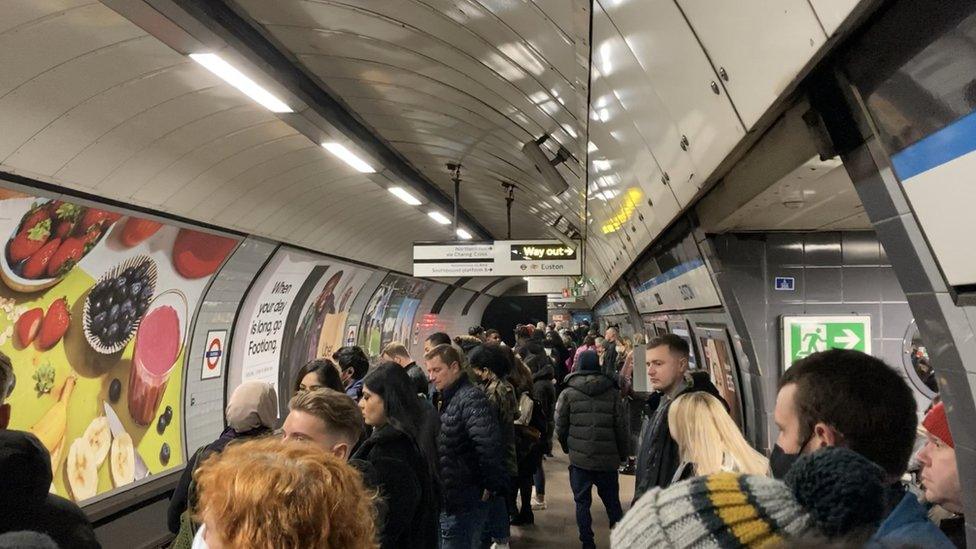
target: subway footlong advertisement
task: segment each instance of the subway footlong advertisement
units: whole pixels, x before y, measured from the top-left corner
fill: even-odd
[[[11,407],[10,428],[32,432],[50,453],[54,479],[51,491],[83,504],[143,482],[183,463],[181,404],[187,334],[198,303],[211,277],[237,245],[239,240],[84,205],[0,190],[0,233],[6,241],[0,263],[0,348],[12,361],[16,381],[8,401]]]
[[[355,344],[356,333],[349,334],[347,319],[356,297],[373,272],[369,269],[288,248],[281,248],[265,268],[246,297],[236,324],[232,345],[231,368],[240,371],[240,381],[259,380],[273,384],[278,392],[280,411],[285,411],[298,370],[307,362],[319,358],[328,358],[343,344]]]

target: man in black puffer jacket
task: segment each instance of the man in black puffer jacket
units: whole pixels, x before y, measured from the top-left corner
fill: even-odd
[[[618,467],[628,456],[626,422],[620,394],[613,380],[601,372],[598,356],[595,351],[584,351],[580,356],[579,371],[566,377],[566,387],[560,395],[556,407],[556,433],[563,450],[570,454],[570,481],[576,504],[576,517],[580,540],[584,548],[595,548],[590,507],[592,499],[591,488],[595,485],[598,493],[606,508],[611,528],[622,518],[623,514],[619,498]]]
[[[443,502],[440,523],[441,549],[469,548],[479,539],[488,514],[487,501],[494,495],[504,494],[509,482],[508,474],[505,468],[499,425],[484,392],[472,384],[461,367],[461,357],[452,345],[438,345],[425,355],[430,380],[441,394],[439,404],[441,425],[437,441]]]

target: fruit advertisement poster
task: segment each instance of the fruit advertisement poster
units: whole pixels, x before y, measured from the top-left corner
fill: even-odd
[[[733,357],[724,328],[703,327],[699,324],[696,328],[702,351],[703,365],[708,371],[710,378],[722,397],[730,407],[730,415],[740,428],[744,428],[741,394]]]
[[[120,490],[183,463],[181,403],[184,357],[191,317],[208,282],[237,244],[237,240],[77,204],[0,190],[0,230],[5,242],[0,269],[0,349],[11,358],[16,379],[8,402],[11,406],[11,428],[33,432],[52,455],[53,492],[83,504],[97,496]]]
[[[362,343],[367,354],[372,358],[377,357],[385,345],[395,341],[410,346],[413,321],[423,296],[430,287],[430,283],[426,281],[390,274],[384,280],[371,297],[362,319]]]

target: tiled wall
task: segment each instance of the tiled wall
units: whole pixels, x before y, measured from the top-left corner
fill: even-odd
[[[908,303],[885,253],[873,232],[821,232],[804,233],[727,234],[709,238],[712,256],[710,262],[733,318],[737,318],[743,346],[753,352],[755,363],[747,373],[758,379],[764,398],[769,440],[776,440],[772,412],[782,360],[780,321],[783,315],[827,315],[858,314],[871,316],[872,352],[907,377],[902,362],[902,341],[913,318]],[[779,276],[794,277],[796,289],[791,292],[774,290],[774,279]],[[928,399],[916,391],[921,410],[928,405]]]

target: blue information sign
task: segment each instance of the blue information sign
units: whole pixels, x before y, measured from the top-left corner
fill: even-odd
[[[795,277],[775,277],[774,284],[774,289],[778,291],[795,291]]]

